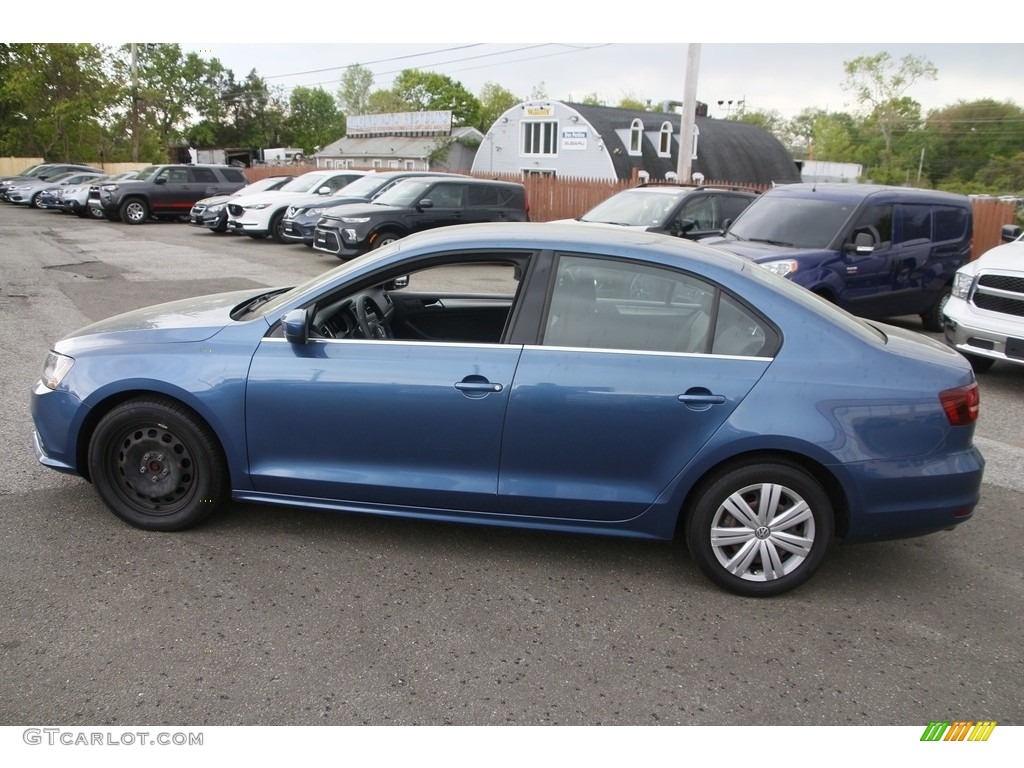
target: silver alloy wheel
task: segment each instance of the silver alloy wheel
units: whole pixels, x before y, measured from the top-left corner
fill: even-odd
[[[732,493],[718,508],[713,516],[710,533],[712,552],[722,567],[735,576],[748,581],[766,582],[778,579],[796,570],[810,554],[815,540],[815,523],[811,508],[801,496],[791,489],[775,483],[762,483],[747,486]]]
[[[123,217],[127,223],[135,224],[142,223],[148,218],[148,209],[145,203],[139,200],[130,200],[123,205]]]

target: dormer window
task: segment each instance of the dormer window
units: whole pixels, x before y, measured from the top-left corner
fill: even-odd
[[[643,123],[640,119],[633,119],[630,130],[629,155],[640,155],[642,151]]]
[[[671,157],[671,143],[673,130],[670,122],[667,121],[662,124],[659,139],[659,148],[658,153],[660,157]]]

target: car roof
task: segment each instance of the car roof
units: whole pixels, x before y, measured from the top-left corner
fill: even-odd
[[[818,198],[851,201],[859,201],[874,195],[885,194],[894,199],[905,199],[906,201],[948,203],[970,206],[970,201],[966,196],[948,192],[915,188],[868,184],[822,183],[802,183],[779,185],[766,192],[763,196],[780,197]]]

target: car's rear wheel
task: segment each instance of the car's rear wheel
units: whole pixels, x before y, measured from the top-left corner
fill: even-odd
[[[90,476],[102,499],[113,512],[132,525],[143,529],[166,531],[179,530],[198,524],[229,498],[228,474],[219,444],[212,432],[191,410],[169,399],[152,397],[130,400],[115,407],[101,419],[91,438],[88,453]]]
[[[734,593],[747,596],[774,596],[793,589],[811,577],[821,564],[833,535],[834,515],[828,496],[817,481],[803,469],[786,462],[765,461],[747,463],[727,468],[711,477],[700,486],[687,513],[686,536],[688,547],[698,566],[716,584]]]
[[[947,286],[929,310],[920,315],[924,330],[931,332],[942,332],[944,327],[943,309],[951,295],[951,289]]]
[[[122,221],[127,224],[140,224],[144,223],[148,220],[150,213],[149,208],[145,201],[138,198],[132,198],[123,202],[120,207],[120,216]]]

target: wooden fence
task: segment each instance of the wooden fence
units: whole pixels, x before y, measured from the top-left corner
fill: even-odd
[[[975,259],[985,252],[1001,243],[1001,230],[1003,225],[1015,223],[1016,204],[1012,201],[1006,201],[993,198],[974,198],[972,206],[974,235],[972,245],[971,260]]]

